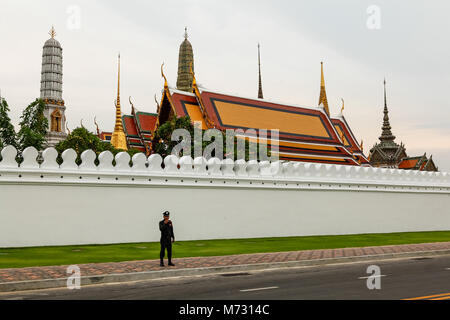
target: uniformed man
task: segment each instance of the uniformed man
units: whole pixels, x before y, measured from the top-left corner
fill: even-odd
[[[172,244],[175,240],[173,229],[173,225],[171,220],[169,220],[170,213],[167,211],[163,213],[164,218],[165,219],[159,222],[159,226],[161,233],[161,237],[160,242],[161,246],[160,257],[160,266],[163,267],[165,262],[163,261],[165,254],[165,249],[167,249],[168,257],[168,266],[174,266],[171,260],[172,256]]]

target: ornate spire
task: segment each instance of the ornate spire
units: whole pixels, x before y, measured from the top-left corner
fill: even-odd
[[[62,98],[63,70],[63,59],[62,52],[63,50],[59,42],[54,38],[56,34],[54,27],[53,26],[48,34],[52,37],[46,41],[43,48],[42,60],[40,97],[45,101],[53,104],[63,106],[64,102]]]
[[[379,140],[383,142],[384,141],[388,142],[389,141],[394,141],[396,137],[392,134],[388,111],[387,103],[386,86],[386,80],[384,80],[384,114],[382,130],[382,134],[379,138]]]
[[[263,99],[264,98],[263,96],[262,83],[261,72],[260,55],[260,45],[258,42],[258,60],[259,78],[259,82],[258,97],[259,99]]]
[[[116,103],[120,109],[120,52],[118,55],[118,79],[117,96]]]
[[[51,35],[51,38],[55,38],[56,34],[53,24],[52,27],[50,31],[49,32],[50,37]]]
[[[120,54],[119,52],[118,59],[118,82],[117,95],[117,99],[115,103],[116,111],[116,115],[115,126],[113,134],[111,139],[111,143],[114,147],[118,149],[127,150],[128,148],[127,147],[126,138],[123,127],[120,100]]]
[[[192,63],[192,69],[194,69],[194,62],[193,51],[192,46],[188,39],[187,28],[185,28],[184,40],[180,46],[179,53],[178,71],[177,84],[177,89],[184,91],[191,92],[193,91],[192,84],[193,78],[190,72],[190,66]]]
[[[324,73],[323,70],[323,62],[321,62],[321,85],[320,89],[319,106],[322,104],[324,105],[325,111],[329,116],[330,114],[328,104],[325,87]]]

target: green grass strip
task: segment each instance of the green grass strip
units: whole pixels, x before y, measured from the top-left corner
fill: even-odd
[[[377,234],[292,237],[220,240],[182,241],[173,244],[174,259],[185,257],[220,256],[227,255],[257,253],[339,248],[423,243],[442,242],[450,242],[450,231],[438,231],[434,232],[420,232]],[[37,266],[66,265],[92,263],[130,261],[154,259],[159,259],[159,241],[150,243],[142,243],[98,245],[64,246],[20,248],[0,248],[0,268],[16,268]]]

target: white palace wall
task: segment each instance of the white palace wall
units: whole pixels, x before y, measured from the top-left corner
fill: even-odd
[[[198,158],[167,156],[162,169],[160,155],[152,155],[148,159],[141,153],[132,158],[133,167],[129,167],[130,157],[126,152],[116,155],[116,166],[112,165],[113,155],[108,152],[100,154],[98,167],[94,163],[95,153],[90,150],[83,153],[80,167],[75,164],[76,153],[72,150],[64,151],[62,166],[56,163],[56,150],[49,148],[43,152],[44,161],[40,166],[36,160],[37,152],[33,147],[23,151],[24,160],[19,166],[15,160],[16,150],[10,146],[1,151],[0,174],[0,247],[12,247],[143,242],[159,240],[158,221],[162,220],[162,212],[169,210],[173,221],[176,240],[187,240],[266,237],[450,230],[450,174],[438,173],[292,162],[280,163],[238,161]]]

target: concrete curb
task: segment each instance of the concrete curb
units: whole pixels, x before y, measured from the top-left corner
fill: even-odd
[[[254,271],[296,267],[318,266],[323,265],[350,263],[396,259],[446,255],[450,255],[450,249],[442,250],[424,251],[370,255],[334,258],[281,262],[225,266],[215,267],[192,268],[154,271],[130,273],[118,274],[111,274],[81,277],[81,286],[96,285],[101,284],[140,281],[185,276],[195,276],[243,271]],[[50,279],[12,282],[0,283],[0,292],[7,292],[33,290],[57,288],[64,288],[67,284],[67,278],[60,278],[58,279]]]

